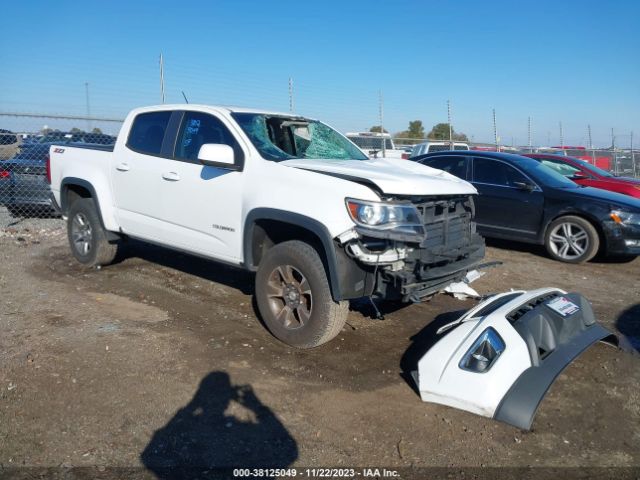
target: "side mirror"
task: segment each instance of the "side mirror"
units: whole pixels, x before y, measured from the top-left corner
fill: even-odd
[[[519,189],[522,190],[529,192],[535,190],[535,185],[532,184],[527,182],[514,182],[514,186]]]
[[[202,165],[229,169],[234,170],[239,169],[235,162],[235,156],[233,148],[231,146],[224,144],[203,144],[200,148],[198,155],[198,160]]]
[[[572,180],[583,180],[588,178],[588,176],[580,172],[576,172],[570,177],[568,177]]]

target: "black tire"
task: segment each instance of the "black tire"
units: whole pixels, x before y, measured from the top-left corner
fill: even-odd
[[[289,345],[300,348],[313,348],[330,341],[343,329],[348,313],[348,301],[333,301],[324,265],[317,251],[310,245],[301,241],[294,240],[278,244],[267,251],[259,266],[256,277],[256,301],[263,320],[269,330],[276,338]]]
[[[629,263],[633,261],[637,258],[638,258],[638,255],[624,254],[607,254],[606,259],[608,261],[612,263]]]
[[[26,215],[26,208],[23,208],[19,206],[11,205],[6,207],[11,216],[15,218],[19,218]]]
[[[576,264],[586,262],[592,259],[598,252],[600,245],[600,239],[596,228],[588,221],[580,217],[571,215],[567,215],[554,220],[547,229],[545,236],[545,246],[550,256],[555,259],[563,262]]]
[[[101,224],[95,204],[91,198],[82,198],[75,201],[71,206],[68,213],[67,227],[68,239],[71,251],[74,257],[85,266],[92,267],[107,265],[113,261],[117,253],[118,243],[109,243],[106,236],[106,232]],[[79,228],[84,229],[80,232]]]

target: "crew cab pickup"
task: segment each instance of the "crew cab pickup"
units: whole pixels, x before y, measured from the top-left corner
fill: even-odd
[[[48,167],[53,199],[67,221],[68,238],[73,256],[85,266],[107,265],[114,259],[118,246],[128,238],[135,238],[255,271],[255,296],[260,313],[271,334],[288,344],[306,349],[326,342],[339,333],[347,317],[349,299],[368,297],[416,302],[438,292],[452,282],[459,281],[484,257],[484,244],[473,223],[475,188],[448,173],[412,162],[389,159],[369,159],[356,145],[323,122],[299,116],[249,109],[188,105],[164,105],[135,109],[127,116],[114,146],[52,145]]]

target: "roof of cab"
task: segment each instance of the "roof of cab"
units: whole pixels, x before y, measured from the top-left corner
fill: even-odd
[[[240,107],[223,105],[189,104],[184,103],[182,104],[164,104],[147,106],[134,109],[138,111],[177,110],[208,110],[221,113],[252,113],[292,117],[302,117],[299,115],[291,113],[266,110],[255,108]]]

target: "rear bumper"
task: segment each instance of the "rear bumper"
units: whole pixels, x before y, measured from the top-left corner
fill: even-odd
[[[50,197],[51,190],[44,177],[40,180],[26,183],[16,181],[13,175],[7,179],[0,180],[0,203],[9,206],[45,206],[50,205],[51,201]]]

